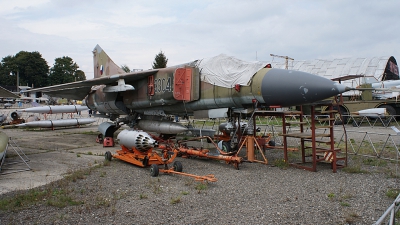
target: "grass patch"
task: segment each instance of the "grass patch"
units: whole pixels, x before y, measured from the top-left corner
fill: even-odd
[[[46,204],[50,206],[54,206],[59,208],[63,208],[70,205],[79,205],[85,203],[81,201],[77,201],[73,200],[70,196],[67,195],[69,194],[62,191],[54,195],[53,193],[53,195],[51,199],[47,200]]]
[[[160,179],[158,178],[156,179],[151,179],[148,184],[147,186],[151,189],[154,194],[159,194],[163,192],[160,182]]]
[[[172,204],[176,204],[181,202],[181,196],[179,196],[175,198],[171,198],[170,204],[171,203]]]
[[[69,181],[75,182],[80,179],[84,179],[85,178],[85,174],[88,175],[90,175],[90,170],[76,170],[78,171],[69,172],[69,175],[68,175],[64,178]]]
[[[207,190],[208,188],[208,183],[206,183],[200,182],[202,183],[198,183],[195,187],[196,191],[197,189],[199,193],[204,190]]]
[[[353,212],[351,213],[350,213],[346,216],[345,220],[347,224],[353,224],[357,222],[360,216],[357,213]]]
[[[363,159],[363,163],[364,165],[377,166],[381,167],[386,166],[387,166],[387,161],[375,158],[365,158],[367,159]]]
[[[139,197],[139,199],[146,199],[149,197],[145,194],[140,194]]]
[[[337,196],[333,193],[329,193],[327,196],[331,201]]]
[[[386,192],[386,196],[393,199],[397,199],[396,198],[399,194],[400,193],[400,189],[390,189]]]
[[[274,166],[275,166],[281,169],[287,169],[289,167],[289,163],[287,162],[283,159],[275,159],[274,162]]]
[[[362,169],[361,166],[362,165],[356,165],[352,166],[348,166],[342,169],[344,172],[351,173],[370,173],[367,171]]]
[[[21,192],[12,197],[6,198],[0,200],[0,210],[6,211],[9,210],[13,211],[16,210],[21,209],[44,202],[48,205],[60,208],[63,208],[70,205],[79,205],[85,202],[75,200],[69,195],[70,191],[64,187],[53,187],[51,186],[46,189],[42,190],[38,189],[32,189],[26,192]]]
[[[346,202],[340,202],[340,205],[346,207],[350,207],[350,204]]]
[[[103,162],[103,166],[110,166],[111,164],[111,162],[107,160],[104,160]]]

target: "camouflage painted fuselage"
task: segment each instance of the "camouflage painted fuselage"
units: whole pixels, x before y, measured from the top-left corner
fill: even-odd
[[[86,101],[89,108],[103,113],[122,114],[126,114],[132,112],[136,112],[149,115],[160,115],[169,114],[178,115],[191,114],[195,111],[200,110],[223,108],[245,108],[253,105],[256,100],[260,105],[280,107],[305,104],[324,99],[338,94],[342,91],[340,86],[325,78],[310,74],[297,71],[292,71],[277,69],[264,68],[258,71],[251,79],[248,86],[244,86],[236,85],[230,88],[223,87],[211,84],[201,80],[199,70],[194,67],[167,68],[162,69],[153,75],[129,84],[136,88],[135,90],[115,93],[104,93],[101,88],[89,95]],[[179,76],[183,74],[186,76]]]

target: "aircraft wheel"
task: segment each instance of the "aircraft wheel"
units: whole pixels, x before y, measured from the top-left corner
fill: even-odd
[[[173,164],[173,170],[177,172],[182,172],[183,168],[181,162],[179,161],[175,161]]]
[[[150,175],[153,177],[157,177],[159,174],[159,168],[157,164],[152,164],[150,167]]]
[[[110,151],[107,151],[105,154],[105,159],[109,161],[111,161],[112,157],[112,155]]]
[[[225,152],[231,152],[231,146],[229,140],[228,142],[224,141],[222,143],[222,149],[221,150]]]

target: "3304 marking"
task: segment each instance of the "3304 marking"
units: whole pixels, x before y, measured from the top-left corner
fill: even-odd
[[[172,92],[171,77],[167,77],[169,78],[159,78],[154,80],[154,87],[155,93],[159,93]]]

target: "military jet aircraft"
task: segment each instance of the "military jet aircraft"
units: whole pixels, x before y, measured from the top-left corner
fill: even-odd
[[[246,62],[223,54],[215,57],[197,60],[179,65],[165,68],[126,73],[114,63],[98,44],[93,50],[94,68],[94,79],[29,90],[31,92],[44,92],[51,96],[67,98],[78,100],[84,99],[89,109],[99,112],[102,116],[110,118],[117,128],[120,124],[126,124],[132,127],[136,126],[146,131],[164,134],[175,134],[185,131],[187,128],[166,118],[170,115],[186,116],[191,115],[207,115],[214,119],[216,114],[226,113],[228,109],[234,109],[253,108],[255,104],[268,107],[282,107],[306,104],[325,99],[347,91],[346,87],[323,77],[299,71],[295,71],[272,68],[268,68],[264,62]]]

